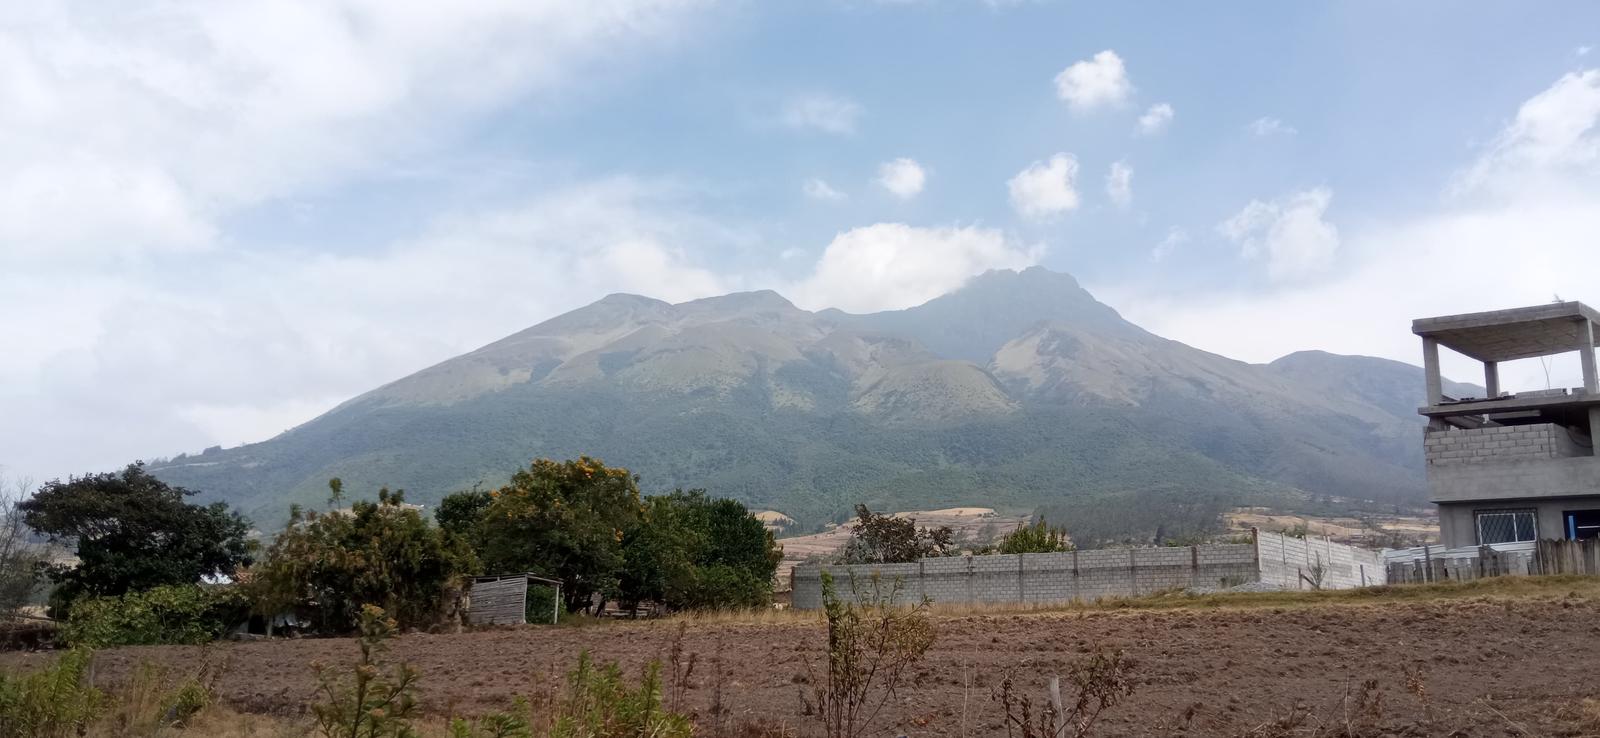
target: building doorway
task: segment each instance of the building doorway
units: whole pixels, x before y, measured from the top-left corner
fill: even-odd
[[[1600,510],[1580,510],[1576,511],[1564,511],[1564,517],[1565,537],[1570,540],[1576,540],[1600,538]]]

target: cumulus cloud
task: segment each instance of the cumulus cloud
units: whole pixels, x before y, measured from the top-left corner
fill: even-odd
[[[1094,55],[1091,59],[1079,61],[1067,67],[1055,77],[1055,83],[1058,97],[1076,111],[1087,111],[1103,107],[1111,107],[1123,105],[1132,93],[1133,87],[1127,75],[1123,60],[1112,50],[1104,50]]]
[[[1163,131],[1169,126],[1175,115],[1174,107],[1167,103],[1158,103],[1150,107],[1137,121],[1136,132],[1141,135],[1154,135]]]
[[[1266,261],[1268,274],[1274,280],[1302,279],[1319,273],[1332,265],[1340,243],[1338,229],[1324,218],[1333,193],[1325,188],[1314,188],[1270,201],[1253,200],[1235,215],[1218,225],[1218,232],[1241,246],[1241,256],[1247,259]]]
[[[1512,120],[1477,161],[1457,178],[1452,190],[1458,194],[1479,189],[1514,190],[1540,184],[1552,176],[1562,176],[1600,161],[1600,68],[1566,74],[1548,88],[1523,103]]]
[[[1076,157],[1068,153],[1058,153],[1044,161],[1036,161],[1007,182],[1012,207],[1022,216],[1033,219],[1043,219],[1076,209],[1081,202],[1076,187],[1076,178],[1079,167]]]
[[[826,201],[840,201],[848,198],[846,194],[834,188],[827,182],[819,178],[812,178],[805,181],[802,186],[802,190],[805,195],[812,199]]]
[[[922,166],[915,160],[908,158],[899,158],[880,164],[877,183],[893,195],[901,199],[910,199],[919,194],[924,188],[927,176]]]
[[[1450,198],[1423,212],[1366,222],[1340,238],[1340,269],[1321,278],[1261,291],[1158,289],[1148,285],[1095,285],[1096,292],[1134,321],[1163,335],[1247,361],[1267,361],[1295,350],[1312,349],[1383,357],[1419,364],[1421,347],[1408,328],[1413,318],[1541,304],[1558,294],[1567,299],[1595,300],[1593,271],[1577,267],[1594,261],[1594,234],[1600,231],[1600,184],[1592,172],[1572,165],[1592,157],[1600,110],[1584,106],[1593,71],[1566,75],[1528,100],[1477,160],[1467,164],[1463,171],[1504,178],[1501,184],[1537,182],[1537,187],[1483,187],[1468,198]],[[1544,388],[1546,367],[1535,361],[1502,365],[1502,382],[1510,390]],[[1479,365],[1445,351],[1445,372],[1471,382],[1482,376]],[[1551,361],[1552,383],[1569,387],[1579,376],[1574,354]],[[1286,199],[1309,203],[1302,211],[1321,211],[1314,191]],[[1261,222],[1260,209],[1237,224]],[[1446,192],[1461,184],[1452,180],[1439,184]],[[1274,223],[1287,210],[1281,200]]]
[[[1245,127],[1253,134],[1260,137],[1266,137],[1278,135],[1290,136],[1298,134],[1297,129],[1276,118],[1270,117],[1261,117],[1251,122]]]
[[[1014,243],[998,230],[975,227],[921,228],[899,223],[880,223],[839,233],[826,248],[811,275],[785,290],[798,305],[811,309],[835,307],[852,312],[868,312],[914,306],[957,288],[970,277],[991,269],[1020,269],[1035,264],[1043,250]]]
[[[857,122],[862,114],[862,106],[849,99],[827,94],[813,93],[795,97],[785,102],[780,118],[784,125],[799,130],[813,130],[831,134],[850,134],[856,131]]]
[[[1133,196],[1132,187],[1133,168],[1124,161],[1116,161],[1110,167],[1106,179],[1106,191],[1109,198],[1117,207],[1125,209],[1131,205]]]

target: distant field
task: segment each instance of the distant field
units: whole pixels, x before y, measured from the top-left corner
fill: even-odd
[[[1341,735],[1348,714],[1359,735],[1510,736],[1594,735],[1600,727],[1600,688],[1591,668],[1600,658],[1600,579],[1524,578],[1451,585],[1349,591],[1154,597],[1034,611],[983,611],[956,607],[936,611],[937,643],[908,686],[886,709],[877,734],[949,737],[1005,735],[999,711],[989,695],[1006,672],[1038,695],[1048,675],[1061,672],[1096,646],[1123,650],[1132,660],[1136,690],[1129,702],[1110,712],[1097,736],[1244,735],[1295,715],[1301,726],[1254,735]],[[816,735],[815,718],[805,716],[800,695],[808,689],[806,662],[820,658],[825,634],[815,613],[781,612],[748,616],[685,617],[651,622],[611,622],[582,627],[524,627],[451,635],[410,635],[395,640],[392,653],[421,669],[423,706],[432,715],[481,712],[508,706],[515,695],[548,695],[582,649],[633,668],[666,653],[679,621],[688,623],[684,646],[698,658],[686,702],[704,720],[719,693],[738,735],[756,735],[755,726],[783,728],[783,735]],[[163,647],[120,649],[99,654],[95,674],[105,684],[123,679],[143,661],[192,666],[202,657],[225,667],[218,687],[226,704],[241,711],[295,718],[312,694],[311,661],[346,662],[356,649],[349,639],[308,639],[199,648]],[[14,654],[0,658],[0,667],[38,659]],[[1406,686],[1408,672],[1420,680],[1425,698]]]
[[[901,512],[895,516],[914,518],[919,526],[930,527],[949,526],[955,531],[958,539],[985,542],[1015,528],[1027,516],[1012,515],[1008,516],[1000,515],[993,509],[984,507],[957,507],[937,510]],[[781,588],[787,588],[790,570],[797,564],[816,556],[828,556],[838,551],[848,540],[851,534],[851,522],[814,534],[778,539],[784,550],[784,556],[776,575]],[[757,515],[767,521],[783,514],[760,510]]]

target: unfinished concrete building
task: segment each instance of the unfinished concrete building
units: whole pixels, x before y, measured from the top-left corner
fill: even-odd
[[[1600,313],[1579,302],[1562,302],[1531,307],[1415,320],[1412,331],[1423,339],[1427,404],[1418,411],[1430,420],[1424,436],[1430,500],[1438,505],[1442,542],[1450,548],[1550,539],[1600,538],[1600,457],[1596,457],[1592,438],[1600,425],[1600,386],[1597,382],[1595,344]],[[1501,390],[1498,366],[1503,362],[1579,352],[1583,386],[1509,393]],[[1483,363],[1485,398],[1444,396],[1440,367],[1441,346]]]

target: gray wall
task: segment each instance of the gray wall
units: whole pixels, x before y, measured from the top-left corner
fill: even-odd
[[[1105,597],[1132,596],[1179,588],[1222,588],[1264,579],[1288,588],[1307,587],[1294,572],[1322,554],[1329,563],[1325,587],[1358,586],[1363,575],[1371,585],[1382,583],[1384,569],[1377,554],[1319,540],[1310,548],[1284,542],[1282,535],[1262,533],[1263,546],[1277,557],[1268,580],[1262,576],[1267,563],[1258,564],[1256,544],[1218,544],[1177,548],[1125,548],[1042,554],[972,556],[923,559],[914,563],[874,565],[800,565],[793,570],[793,607],[812,610],[821,606],[821,573],[828,570],[842,591],[849,589],[852,578],[863,587],[876,574],[884,587],[897,580],[902,587],[902,602],[925,597],[940,603],[1045,603],[1095,600]]]
[[[1330,542],[1327,538],[1300,539],[1279,534],[1262,532],[1258,534],[1257,543],[1260,556],[1260,580],[1289,589],[1302,589],[1310,586],[1306,578],[1316,579],[1315,567],[1322,566],[1321,586],[1325,589],[1343,589],[1386,583],[1386,567],[1382,555],[1378,552]]]
[[[1474,513],[1481,511],[1508,509],[1532,509],[1536,511],[1537,534],[1540,539],[1562,539],[1566,537],[1564,513],[1568,511],[1600,509],[1600,495],[1562,498],[1532,499],[1484,502],[1439,503],[1438,508],[1442,545],[1448,548],[1458,548],[1478,545]]]

